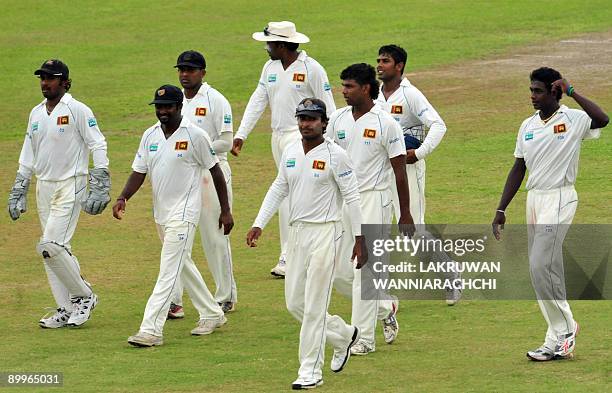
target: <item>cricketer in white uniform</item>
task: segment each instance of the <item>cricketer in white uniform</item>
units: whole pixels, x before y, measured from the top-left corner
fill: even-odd
[[[417,236],[422,236],[429,239],[436,239],[425,228],[425,175],[426,169],[425,158],[439,145],[445,134],[447,129],[443,120],[421,91],[408,80],[403,74],[408,55],[404,49],[396,45],[385,45],[379,49],[377,61],[377,76],[383,82],[376,102],[389,113],[401,125],[407,150],[407,159],[406,172],[409,184],[410,196],[410,211],[417,227]],[[446,291],[446,303],[451,306],[456,304],[461,296],[461,290],[457,288]],[[395,216],[399,218],[400,206],[395,183],[391,181],[391,189]],[[443,251],[435,252],[436,261],[449,262],[454,260]],[[460,274],[448,272],[444,274],[450,281],[459,278]]]
[[[367,252],[361,230],[360,200],[357,180],[346,152],[332,141],[323,137],[327,120],[325,103],[315,98],[307,98],[298,105],[296,113],[302,139],[289,144],[283,153],[277,177],[267,193],[257,217],[247,236],[247,244],[254,247],[265,226],[279,207],[282,200],[288,198],[290,209],[290,228],[287,254],[291,263],[287,264],[285,284],[285,297],[288,310],[301,324],[299,351],[300,366],[297,380],[292,383],[293,389],[313,388],[322,384],[322,366],[324,362],[325,340],[329,341],[335,349],[331,365],[332,372],[340,372],[350,356],[350,349],[359,339],[359,329],[346,324],[339,316],[327,314],[335,268],[339,263],[341,241],[344,236],[341,221],[343,200],[350,210],[353,228],[353,257],[357,256],[361,265],[367,261]]]
[[[107,145],[91,109],[68,94],[71,84],[68,67],[59,60],[53,59],[44,62],[34,74],[40,76],[40,85],[45,100],[31,110],[24,142],[19,159],[19,168],[13,189],[10,194],[8,208],[11,218],[15,220],[26,211],[26,197],[32,173],[37,176],[36,193],[37,209],[43,233],[37,246],[37,251],[42,255],[50,286],[57,305],[57,311],[52,315],[41,319],[38,324],[44,328],[60,328],[66,326],[80,326],[87,321],[97,302],[97,298],[88,282],[83,279],[78,260],[72,253],[70,242],[75,231],[81,208],[90,214],[100,214],[109,203],[110,177],[108,170]],[[93,157],[94,168],[88,170],[90,151]],[[87,189],[89,173],[89,192]]]
[[[227,99],[218,91],[203,81],[206,67],[205,57],[197,51],[189,50],[180,54],[175,66],[178,70],[179,80],[183,88],[184,97],[182,111],[182,115],[206,132],[212,142],[212,147],[215,152],[225,179],[230,209],[232,205],[231,171],[227,158],[227,153],[232,147],[233,132],[231,107]],[[199,220],[201,240],[211,273],[216,285],[215,299],[221,306],[225,313],[233,310],[237,299],[237,290],[233,272],[232,259],[229,236],[223,234],[223,228],[218,228],[218,219],[221,209],[210,171],[203,171],[202,207]],[[182,298],[183,288],[179,280],[169,314],[170,318],[182,317]]]
[[[183,98],[181,90],[177,86],[165,85],[157,89],[153,102],[159,122],[144,132],[132,166],[133,171],[113,208],[113,215],[121,220],[128,200],[143,184],[145,177],[149,173],[152,187],[154,216],[162,244],[160,270],[155,287],[146,305],[142,323],[137,334],[128,338],[128,342],[135,346],[147,347],[163,344],[163,330],[175,285],[179,276],[200,316],[199,324],[191,331],[191,335],[206,335],[227,322],[224,313],[211,294],[191,257],[191,252],[197,225],[200,219],[202,186],[202,170],[210,170],[217,188],[222,210],[219,224],[223,223],[226,235],[233,225],[223,175],[207,134],[180,114]]]
[[[544,343],[537,349],[527,352],[527,358],[536,361],[545,361],[572,357],[579,327],[574,318],[566,297],[563,263],[562,244],[576,211],[578,200],[574,184],[577,176],[579,156],[582,140],[599,138],[601,128],[608,124],[609,118],[596,104],[576,92],[572,86],[554,69],[543,67],[533,71],[530,76],[531,84],[531,101],[537,112],[522,123],[518,133],[514,155],[517,159],[507,178],[505,187],[492,224],[495,237],[500,240],[500,230],[505,222],[505,210],[518,190],[528,169],[529,175],[526,186],[527,190],[526,219],[528,226],[528,246],[530,273],[540,308],[548,326]],[[583,110],[572,109],[558,104],[563,93],[573,98]]]
[[[341,73],[344,97],[349,105],[334,112],[329,121],[328,132],[341,147],[345,148],[354,165],[358,180],[364,224],[391,224],[392,220],[391,210],[392,200],[390,185],[394,174],[399,189],[402,212],[399,224],[412,224],[409,210],[408,189],[405,168],[406,150],[402,131],[398,123],[385,111],[373,101],[379,92],[379,87],[373,67],[363,63],[350,66]],[[385,334],[385,341],[391,343],[396,337],[399,328],[395,316],[395,308],[392,301],[387,299],[363,299],[362,286],[362,269],[352,269],[350,262],[352,243],[349,209],[345,205],[345,213],[343,217],[344,229],[349,235],[344,238],[341,250],[342,254],[334,285],[341,293],[352,297],[352,323],[361,329],[361,339],[352,349],[352,353],[362,355],[375,351],[375,330],[377,319],[386,319]],[[386,234],[380,233],[381,238]]]
[[[284,149],[300,137],[294,111],[300,101],[308,97],[315,97],[325,102],[328,116],[336,109],[329,81],[324,68],[304,51],[297,50],[299,44],[309,42],[309,37],[297,32],[293,22],[282,22],[270,22],[263,32],[256,32],[252,36],[255,40],[265,42],[270,59],[263,67],[257,87],[251,96],[234,139],[233,154],[237,155],[266,107],[270,105],[272,134],[271,143],[273,156],[277,169]],[[285,273],[286,251],[288,228],[288,202],[282,202],[279,211],[279,222],[281,245],[281,254],[278,264],[270,271],[273,276],[283,277]]]

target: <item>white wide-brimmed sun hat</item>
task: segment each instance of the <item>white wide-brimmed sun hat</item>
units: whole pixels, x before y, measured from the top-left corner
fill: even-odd
[[[307,43],[311,40],[305,35],[296,31],[295,23],[287,21],[282,21],[280,22],[269,22],[262,32],[256,32],[252,34],[252,38],[258,41],[280,41],[296,43]]]

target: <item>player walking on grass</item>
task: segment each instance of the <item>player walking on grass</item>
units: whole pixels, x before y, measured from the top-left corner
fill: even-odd
[[[296,107],[301,100],[308,97],[315,97],[325,102],[328,116],[336,109],[327,75],[323,67],[304,51],[298,51],[299,44],[309,42],[309,37],[297,32],[293,22],[270,22],[263,32],[257,32],[252,35],[255,40],[265,42],[270,59],[264,66],[257,87],[250,98],[233,142],[232,154],[238,156],[245,141],[268,104],[271,110],[272,134],[271,143],[273,156],[276,166],[280,169],[280,159],[287,146],[300,139],[300,135],[294,113]],[[279,222],[281,246],[281,253],[277,265],[271,270],[271,274],[278,277],[284,277],[285,271],[289,210],[287,201],[283,201],[279,209]]]
[[[42,230],[42,235],[36,249],[41,254],[51,289],[57,305],[57,311],[52,315],[41,319],[38,324],[43,328],[60,328],[66,326],[79,326],[87,322],[98,300],[89,283],[83,279],[78,260],[72,253],[70,242],[75,231],[81,208],[90,215],[100,214],[109,203],[110,177],[108,169],[107,145],[91,109],[71,96],[68,92],[71,86],[68,67],[60,60],[53,59],[44,62],[34,74],[39,76],[44,101],[31,110],[24,142],[19,159],[19,169],[9,197],[8,210],[12,219],[17,220],[26,210],[26,198],[32,174],[37,176],[36,193],[37,208]],[[88,170],[90,151],[93,157],[94,168]],[[89,192],[87,189],[89,173]]]
[[[413,221],[410,213],[408,181],[406,177],[406,151],[402,131],[398,123],[382,108],[374,102],[379,93],[379,85],[374,68],[366,63],[352,65],[341,72],[344,99],[349,105],[334,112],[329,121],[328,131],[337,143],[346,150],[354,165],[358,183],[364,224],[391,225],[391,209],[392,202],[390,187],[392,172],[399,195],[401,214],[398,221],[401,226],[412,225]],[[351,251],[353,247],[352,233],[354,229],[349,207],[345,205],[343,218],[344,230],[350,236],[345,236],[342,243],[340,264],[336,273],[335,286],[341,293],[352,297],[352,324],[359,327],[361,331],[361,339],[351,350],[353,354],[366,355],[375,350],[375,331],[377,319],[383,319],[385,338],[386,343],[394,342],[399,329],[395,314],[396,308],[391,300],[364,299],[362,292],[362,270],[352,267]],[[386,234],[380,233],[381,239]]]
[[[446,125],[438,113],[419,89],[410,82],[403,74],[407,59],[407,54],[404,49],[396,45],[385,45],[379,49],[377,61],[377,76],[383,82],[376,102],[389,113],[400,125],[403,131],[406,148],[406,174],[408,179],[410,194],[410,212],[417,225],[417,234],[433,240],[433,235],[425,230],[425,174],[426,170],[425,157],[432,153],[442,140],[446,132]],[[454,288],[446,291],[446,303],[451,306],[456,304],[461,296],[461,289]],[[391,181],[391,188],[395,217],[400,214],[400,205],[395,183]],[[443,251],[438,251],[435,256],[437,261],[454,261]],[[460,278],[459,273],[446,273],[448,280],[454,280]]]
[[[528,250],[531,277],[541,311],[548,325],[544,343],[537,349],[527,352],[527,358],[536,361],[546,361],[571,357],[575,348],[575,340],[579,329],[566,298],[563,264],[562,245],[577,208],[578,199],[574,185],[577,176],[579,156],[582,140],[599,138],[601,129],[608,124],[609,118],[595,103],[576,92],[573,86],[554,69],[543,67],[533,71],[530,75],[531,102],[537,113],[523,121],[518,133],[514,155],[516,159],[507,179],[492,225],[494,235],[499,240],[506,220],[505,211],[518,190],[528,169],[526,216],[528,228]],[[573,98],[583,110],[572,109],[558,103],[563,94]]]
[[[197,51],[189,50],[180,54],[177,60],[178,76],[183,89],[184,96],[182,114],[195,125],[206,131],[211,141],[225,179],[230,210],[232,206],[231,170],[227,158],[227,152],[231,149],[233,133],[231,108],[227,99],[219,92],[203,80],[206,73],[206,62],[204,56]],[[225,235],[222,228],[217,228],[217,222],[221,209],[212,178],[209,171],[203,171],[202,207],[199,220],[201,241],[216,287],[215,299],[221,306],[225,313],[232,311],[237,300],[237,291],[234,277],[229,236]],[[182,318],[184,314],[182,303],[183,286],[179,279],[176,288],[175,295],[168,314],[168,318]]]
[[[234,224],[228,201],[225,179],[207,134],[181,115],[183,94],[177,86],[165,85],[156,90],[153,103],[159,122],[145,131],[132,166],[133,171],[113,208],[113,216],[120,220],[125,211],[127,202],[139,189],[149,173],[152,186],[154,216],[160,238],[163,242],[159,275],[155,286],[146,306],[142,323],[138,333],[128,338],[128,342],[134,346],[147,347],[163,344],[163,330],[175,285],[179,276],[200,316],[197,326],[191,331],[191,335],[207,335],[226,323],[224,313],[209,291],[191,257],[191,252],[197,224],[200,218],[202,187],[202,170],[209,170],[216,189],[221,208],[217,226],[224,228],[224,234],[228,235]]]
[[[339,250],[343,234],[341,220],[343,200],[351,212],[353,240],[352,258],[357,258],[359,269],[367,260],[367,252],[361,230],[360,201],[357,180],[346,152],[333,142],[323,136],[327,123],[326,107],[324,101],[309,97],[299,103],[296,112],[301,139],[290,144],[284,151],[281,158],[277,177],[268,191],[253,226],[247,235],[247,245],[254,247],[264,228],[286,197],[289,202],[289,219],[290,229],[286,254],[291,262],[286,266],[285,297],[288,310],[301,324],[299,351],[300,366],[297,380],[292,383],[292,389],[311,389],[323,384],[322,373],[326,339],[335,347],[330,369],[335,372],[341,372],[350,356],[350,349],[359,339],[359,328],[347,324],[338,316],[327,314],[331,293],[334,271],[339,261]]]

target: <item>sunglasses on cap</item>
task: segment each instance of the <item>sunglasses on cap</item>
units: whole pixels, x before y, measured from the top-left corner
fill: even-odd
[[[289,36],[282,35],[270,32],[268,26],[266,26],[263,31],[264,35],[267,36],[271,36],[271,35],[285,38],[289,38]]]

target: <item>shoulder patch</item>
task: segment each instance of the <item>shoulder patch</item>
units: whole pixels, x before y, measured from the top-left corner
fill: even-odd
[[[276,82],[277,78],[277,75],[275,74],[269,74],[268,77],[268,83],[272,83]]]
[[[325,91],[330,91],[331,89],[331,84],[330,86],[329,82],[325,82],[323,85],[324,92]]]
[[[295,158],[288,158],[286,162],[286,167],[289,168],[295,167],[296,163],[296,162]]]
[[[89,127],[93,127],[97,125],[97,121],[96,121],[95,117],[91,117],[89,118],[88,119],[88,125]]]
[[[228,124],[232,123],[232,116],[229,114],[225,114],[223,120],[224,124]]]

